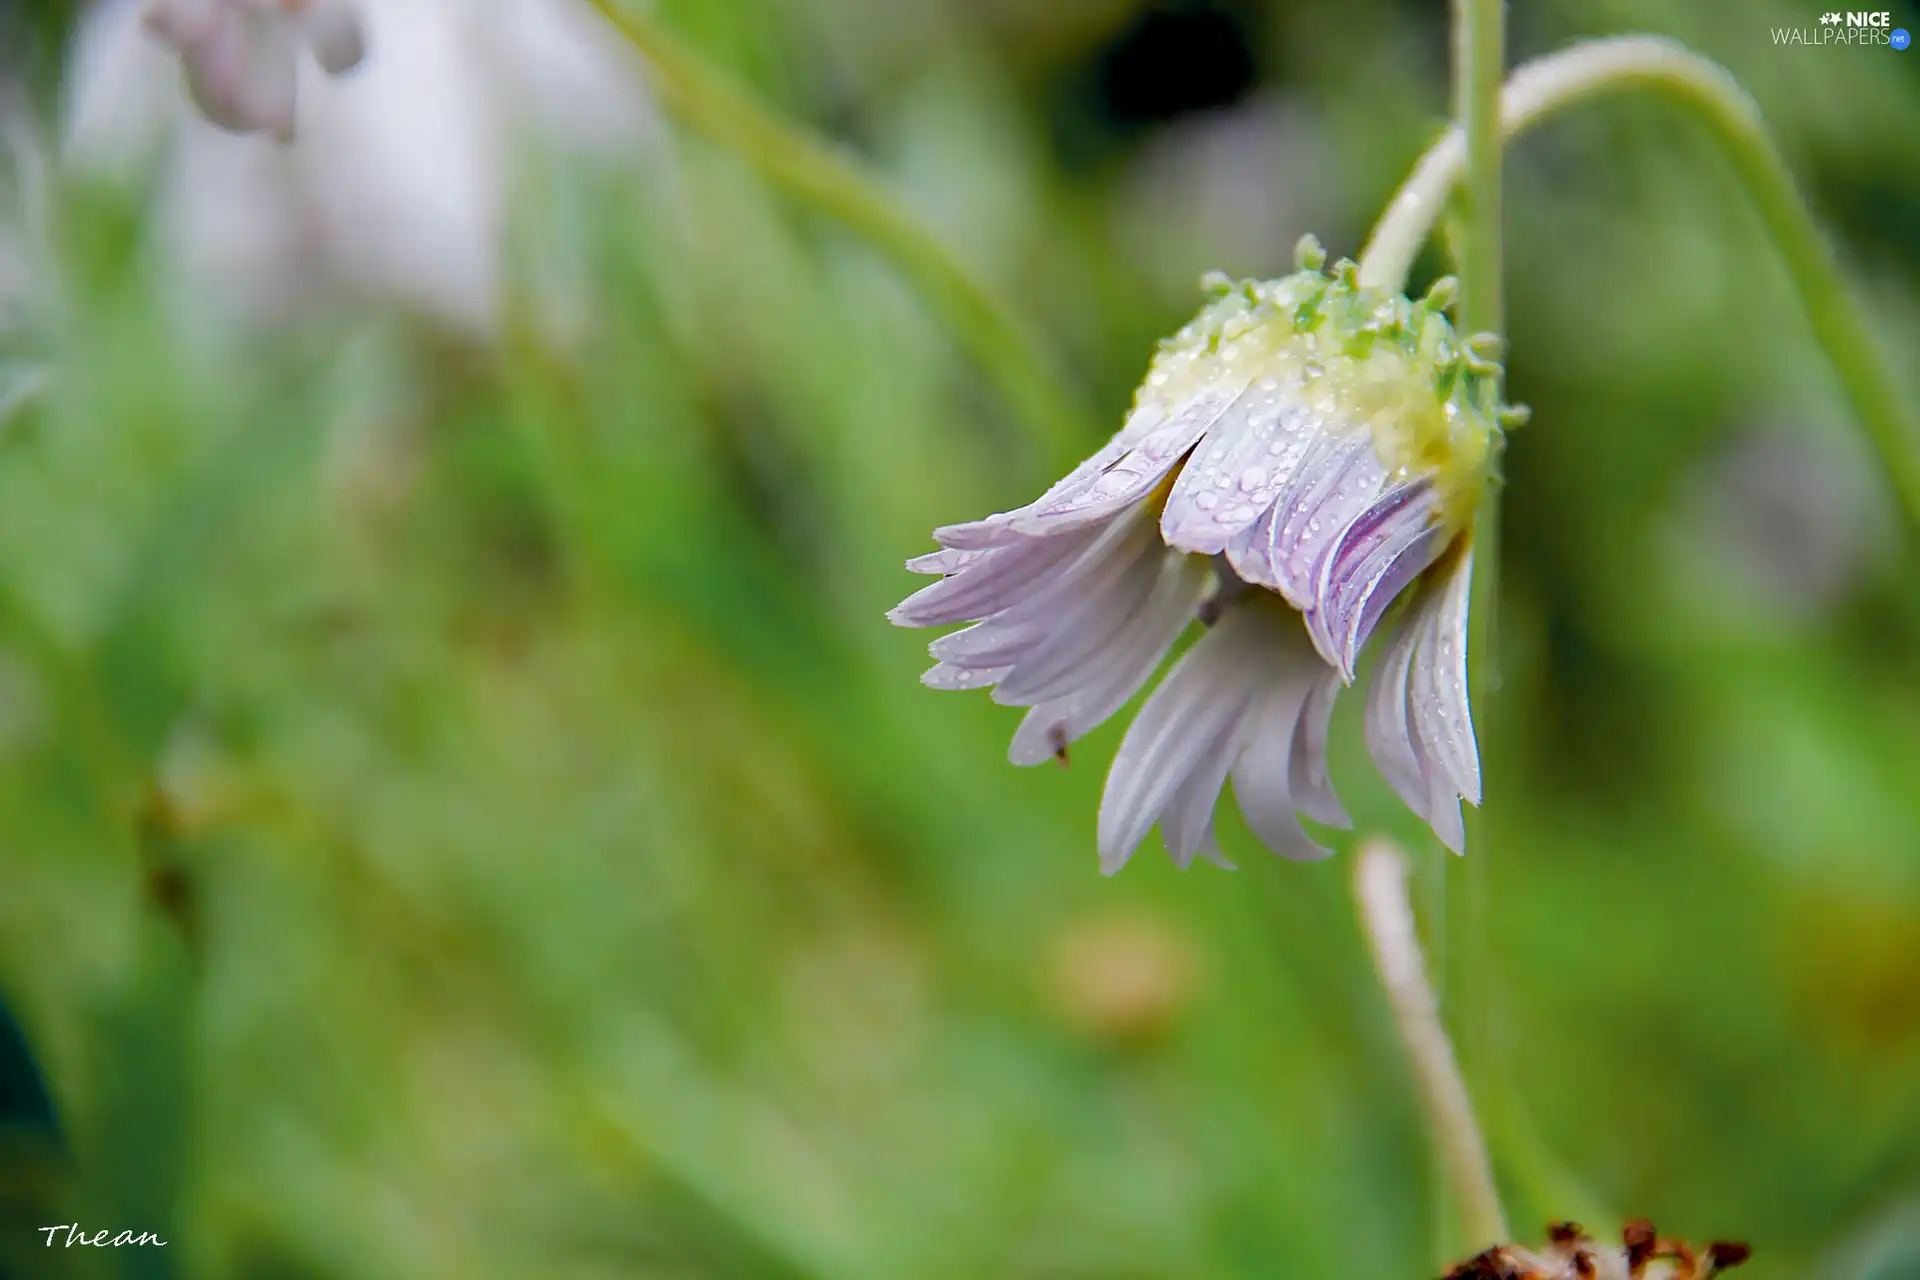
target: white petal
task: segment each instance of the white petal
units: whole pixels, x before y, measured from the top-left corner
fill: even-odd
[[[1291,680],[1280,675],[1247,721],[1244,749],[1231,774],[1236,801],[1252,832],[1275,854],[1293,860],[1318,860],[1333,852],[1313,841],[1299,822],[1289,780],[1293,741],[1309,686],[1310,673],[1303,671]]]
[[[929,644],[929,654],[937,660],[966,668],[999,667],[1008,669],[1044,638],[1044,631],[1036,625],[997,626],[992,622],[982,622],[938,638]]]
[[[1477,806],[1481,795],[1480,769],[1469,701],[1467,654],[1473,553],[1468,548],[1434,589],[1436,594],[1412,673],[1410,705],[1416,742],[1441,767],[1453,792]]]
[[[890,620],[900,626],[931,626],[984,618],[1015,605],[1066,573],[1076,558],[1093,545],[1102,531],[1097,530],[1044,539],[1020,539],[969,562],[952,574],[917,591],[888,613]]]
[[[976,563],[989,552],[982,550],[959,550],[944,548],[944,549],[906,560],[905,566],[909,571],[923,574],[944,575],[956,573],[970,564]]]
[[[1430,824],[1435,834],[1451,852],[1462,855],[1465,851],[1465,832],[1459,797],[1454,793],[1449,784],[1436,780],[1430,803],[1431,811]]]
[[[1420,634],[1419,605],[1400,621],[1391,643],[1372,674],[1366,705],[1366,741],[1376,766],[1402,801],[1424,820],[1429,812],[1425,771],[1411,744],[1407,710],[1409,673]]]
[[[1203,848],[1215,845],[1212,814],[1240,748],[1243,714],[1233,716],[1220,724],[1211,738],[1198,745],[1190,767],[1168,801],[1161,820],[1163,837],[1176,865],[1184,871]]]
[[[1231,396],[1215,395],[1197,399],[1142,436],[1116,458],[1088,474],[1072,487],[1064,486],[1011,517],[1010,524],[1024,532],[1039,533],[1079,526],[1091,520],[1098,520],[1149,496],[1233,401]]]
[[[1159,577],[1159,564],[1167,552],[1150,544],[1143,555],[1114,556],[1115,565],[1102,567],[1103,573],[1071,597],[1063,589],[1047,636],[1025,654],[995,696],[1011,705],[1029,705],[1056,697],[1077,683],[1075,674],[1136,616]]]
[[[1267,621],[1254,608],[1233,609],[1181,658],[1129,727],[1106,781],[1097,829],[1102,873],[1116,873],[1159,820],[1179,787],[1204,760],[1208,746],[1239,720],[1256,694],[1263,673],[1254,658],[1260,650],[1257,628]]]
[[[929,688],[946,691],[964,691],[990,687],[1005,675],[1010,668],[965,668],[941,662],[921,675],[921,683]]]
[[[1390,488],[1349,522],[1322,560],[1312,608],[1307,610],[1308,630],[1321,654],[1351,684],[1359,650],[1388,603],[1436,558],[1446,545],[1446,534],[1433,523],[1437,500],[1429,482],[1415,481]]]
[[[1234,536],[1228,543],[1225,552],[1229,564],[1236,576],[1248,584],[1277,590],[1279,583],[1277,571],[1272,559],[1272,531],[1280,510],[1277,502],[1266,509],[1254,523]]]
[[[1294,803],[1311,818],[1331,826],[1350,827],[1351,820],[1331,785],[1327,764],[1327,751],[1333,706],[1342,683],[1339,673],[1327,667],[1316,677],[1301,709],[1291,747],[1289,771],[1289,787]]]
[[[1151,523],[1143,512],[1128,512],[1104,525],[1054,538],[1026,539],[984,554],[949,578],[921,589],[888,614],[899,625],[929,625],[966,619],[984,619],[973,643],[1011,631],[1030,632],[1035,624],[1051,624],[1065,607],[1109,585],[1134,560],[1156,546],[1150,537]]]
[[[1029,505],[976,521],[937,528],[934,536],[946,546],[963,550],[996,546],[1021,535],[1052,535],[1102,521],[1149,496],[1206,430],[1232,402],[1234,393],[1222,391],[1195,398],[1169,417],[1159,405],[1141,406],[1113,439]]]
[[[1110,717],[1143,686],[1188,624],[1207,580],[1204,561],[1168,553],[1160,566],[1159,579],[1147,601],[1106,650],[1091,661],[1074,693],[1034,706],[1016,733],[1008,754],[1015,765],[1039,764]]]
[[[1302,611],[1315,607],[1322,563],[1352,521],[1374,503],[1384,488],[1387,475],[1374,450],[1371,435],[1364,431],[1332,440],[1325,449],[1316,449],[1276,501],[1278,515],[1273,524],[1269,554],[1282,595]]]
[[[1170,493],[1160,526],[1168,544],[1199,554],[1218,554],[1265,513],[1294,474],[1323,427],[1311,410],[1299,402],[1294,387],[1269,379],[1250,385],[1200,442]]]

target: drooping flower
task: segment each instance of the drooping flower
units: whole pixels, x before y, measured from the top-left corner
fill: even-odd
[[[341,75],[359,64],[366,52],[365,35],[356,0],[154,0],[144,13],[145,26],[179,53],[189,93],[208,121],[235,133],[266,132],[283,141],[290,141],[295,133],[299,61],[303,48],[311,50],[320,67],[330,75]]]
[[[1445,1280],[1706,1280],[1747,1261],[1751,1253],[1747,1245],[1721,1241],[1698,1249],[1684,1243],[1660,1238],[1652,1223],[1642,1219],[1630,1222],[1623,1231],[1621,1246],[1601,1246],[1584,1234],[1575,1223],[1563,1223],[1549,1229],[1550,1242],[1537,1252],[1517,1245],[1502,1245],[1488,1250],[1451,1270]]]
[[[1102,870],[1116,871],[1156,824],[1181,867],[1199,855],[1224,864],[1213,834],[1214,807],[1229,778],[1248,826],[1274,852],[1297,859],[1323,856],[1296,814],[1337,826],[1347,822],[1325,766],[1329,719],[1338,690],[1353,681],[1360,652],[1397,600],[1405,602],[1369,694],[1366,738],[1377,765],[1404,800],[1457,852],[1465,843],[1458,802],[1480,802],[1479,764],[1465,689],[1473,515],[1501,443],[1498,368],[1478,344],[1459,341],[1442,313],[1451,285],[1417,303],[1358,284],[1351,262],[1324,274],[1318,246],[1305,240],[1296,274],[1270,282],[1208,282],[1217,299],[1160,349],[1123,428],[1106,446],[1028,506],[934,531],[943,549],[907,565],[942,577],[892,610],[898,625],[974,624],[935,641],[925,683],[943,689],[992,688],[996,701],[1030,708],[1009,753],[1016,765],[1065,757],[1069,744],[1111,716],[1142,687],[1196,616],[1209,630],[1173,667],[1126,733],[1108,778],[1098,826]]]

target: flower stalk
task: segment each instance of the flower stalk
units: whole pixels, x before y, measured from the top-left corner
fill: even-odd
[[[1502,86],[1505,75],[1505,0],[1454,0],[1454,115],[1465,141],[1466,165],[1460,261],[1459,329],[1466,334],[1504,334],[1504,243]],[[1463,1096],[1467,1080],[1486,1086],[1481,1057],[1492,1033],[1488,1008],[1484,942],[1490,849],[1484,807],[1467,811],[1468,841],[1476,854],[1458,874],[1445,875],[1438,895],[1451,928],[1452,948],[1442,972],[1441,989],[1462,1048]],[[1468,662],[1468,703],[1484,738],[1490,727],[1490,705],[1497,660],[1495,644],[1500,561],[1499,486],[1497,479],[1483,490],[1473,525],[1478,573],[1472,585]],[[1476,1225],[1466,1216],[1470,1209],[1485,1215],[1456,1180],[1452,1188],[1470,1241]],[[1481,1193],[1491,1198],[1493,1222],[1500,1219],[1500,1203],[1490,1185]]]
[[[1733,166],[1783,261],[1817,339],[1878,455],[1911,537],[1920,542],[1920,427],[1863,312],[1850,291],[1826,239],[1802,197],[1753,100],[1724,68],[1674,42],[1658,37],[1628,36],[1586,42],[1528,63],[1515,71],[1501,95],[1500,126],[1508,142],[1552,116],[1595,97],[1637,90],[1650,90],[1703,122]],[[1362,281],[1383,288],[1398,289],[1449,196],[1473,167],[1466,132],[1456,125],[1425,154],[1381,218],[1359,262]]]
[[[713,70],[628,0],[591,0],[594,8],[635,47],[648,64],[648,84],[664,105],[687,125],[734,153],[786,195],[839,221],[869,242],[915,283],[1018,416],[1054,449],[1071,452],[1087,437],[1090,416],[1077,396],[1042,355],[1045,347],[960,264],[949,249],[910,212],[849,152],[781,119]]]

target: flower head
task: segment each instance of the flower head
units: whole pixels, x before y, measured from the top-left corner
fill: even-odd
[[[1459,799],[1479,803],[1479,768],[1466,697],[1466,630],[1472,518],[1500,445],[1497,367],[1477,344],[1460,342],[1442,313],[1450,285],[1417,302],[1359,285],[1349,262],[1325,274],[1317,245],[1303,240],[1297,273],[1271,282],[1207,281],[1215,300],[1159,350],[1122,430],[1099,452],[1026,507],[934,531],[943,548],[908,567],[943,576],[892,611],[899,625],[975,624],[935,641],[925,683],[938,688],[993,688],[995,700],[1030,708],[1010,751],[1017,765],[1064,757],[1070,743],[1115,713],[1146,681],[1196,616],[1209,630],[1175,665],[1128,731],[1108,777],[1098,835],[1103,869],[1116,871],[1157,823],[1180,866],[1198,855],[1223,863],[1213,836],[1213,808],[1229,777],[1248,825],[1282,856],[1320,857],[1295,813],[1340,826],[1347,820],[1326,771],[1327,726],[1337,691],[1354,680],[1358,656],[1397,599],[1407,601],[1368,700],[1368,744],[1383,774],[1452,849],[1463,847]]]
[[[143,18],[149,30],[179,52],[191,96],[207,119],[217,126],[238,133],[266,132],[283,141],[291,141],[295,130],[299,55],[303,46],[311,49],[319,65],[330,75],[340,75],[358,65],[365,53],[364,30],[355,0],[152,0]]]
[[[1720,1241],[1701,1249],[1659,1237],[1653,1225],[1643,1219],[1627,1224],[1619,1247],[1597,1245],[1574,1224],[1564,1223],[1550,1228],[1550,1242],[1539,1251],[1506,1244],[1488,1250],[1449,1271],[1447,1280],[1705,1280],[1748,1260],[1750,1251],[1747,1245]]]

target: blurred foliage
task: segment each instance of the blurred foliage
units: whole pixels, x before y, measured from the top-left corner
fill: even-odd
[[[1223,837],[1241,872],[1177,874],[1149,849],[1114,881],[1095,875],[1093,817],[1116,722],[1060,772],[1004,764],[1013,711],[916,686],[924,639],[884,625],[932,525],[1022,503],[1068,465],[1008,416],[911,294],[870,251],[697,140],[670,132],[632,169],[553,161],[523,191],[508,244],[523,302],[492,345],[450,339],[404,316],[335,309],[276,327],[195,324],[139,189],[68,184],[58,222],[72,314],[49,395],[0,431],[0,993],[22,1033],[0,1019],[0,1272],[24,1276],[1415,1276],[1425,1274],[1429,1173],[1410,1090],[1345,897],[1346,859],[1303,867],[1265,860],[1237,823]],[[1589,1210],[1646,1213],[1684,1235],[1751,1237],[1755,1276],[1920,1277],[1920,588],[1781,275],[1706,140],[1659,108],[1614,103],[1557,123],[1517,149],[1510,177],[1511,391],[1536,412],[1509,452],[1500,699],[1487,723],[1491,980],[1494,1144],[1517,1225]],[[930,0],[662,0],[661,14],[730,74],[865,153],[994,291],[1037,318],[1114,423],[1155,340],[1191,313],[1202,269],[1277,275],[1304,230],[1347,253],[1434,130],[1445,96],[1444,6],[1434,3],[956,5]],[[1514,8],[1516,56],[1627,28],[1668,31],[1727,63],[1756,94],[1899,352],[1920,339],[1920,54],[1773,47],[1767,27],[1815,20],[1801,5],[1560,1]],[[1394,831],[1442,865],[1368,768],[1347,698],[1334,773],[1363,826]],[[564,341],[533,313],[551,245],[566,245],[592,318]],[[158,1230],[168,1250],[46,1250],[33,1226]]]

